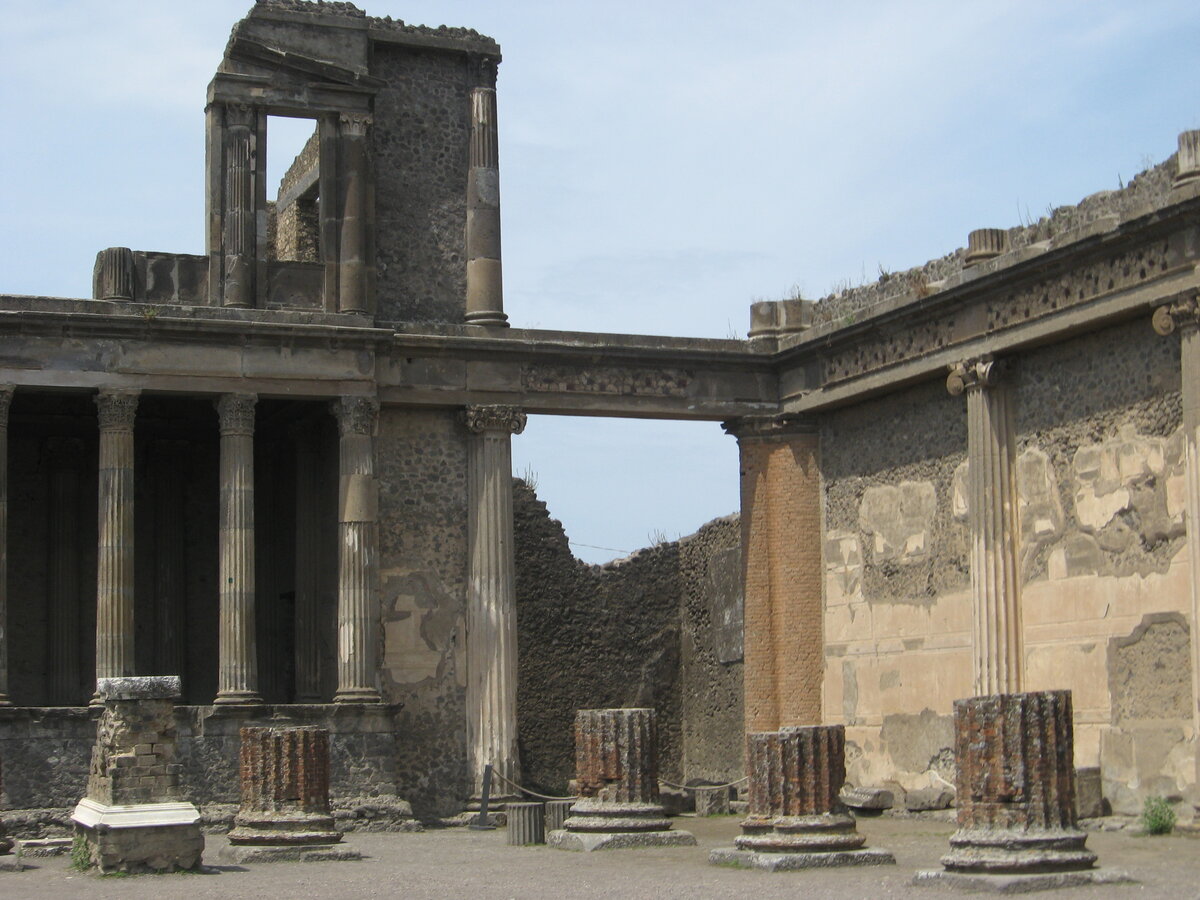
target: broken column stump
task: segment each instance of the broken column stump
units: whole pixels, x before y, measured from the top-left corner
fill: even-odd
[[[561,849],[586,851],[651,846],[692,846],[697,842],[689,832],[673,830],[659,799],[657,771],[657,743],[656,714],[652,708],[578,710],[575,722],[576,763],[578,787],[581,798],[572,805],[563,828],[548,835],[547,844]]]
[[[1093,868],[1098,857],[1085,847],[1086,834],[1076,826],[1072,703],[1070,690],[1037,692],[988,695],[955,702],[954,717],[957,776],[957,830],[950,840],[951,852],[941,859],[945,870],[918,872],[916,882],[938,881],[969,890],[1022,891],[1129,880],[1123,873]]]
[[[180,767],[175,761],[176,733],[173,704],[180,695],[180,677],[174,676],[100,678],[97,687],[103,705],[92,755],[86,796],[77,805],[72,816],[78,834],[84,837],[92,864],[102,872],[165,872],[199,868],[204,844],[198,808],[181,798]]]
[[[241,804],[229,837],[229,845],[221,850],[222,858],[239,863],[297,860],[337,860],[360,859],[361,853],[340,845],[342,833],[336,829],[329,798],[329,735],[327,730],[310,726],[248,726],[240,729]]]
[[[713,849],[708,860],[716,864],[731,864],[773,871],[819,867],[894,864],[894,857],[886,850],[864,848],[865,837],[856,832],[855,822],[838,796],[845,779],[845,738],[843,725],[788,727],[776,732],[761,732],[748,734],[749,802],[747,817],[741,824],[743,834],[735,840],[735,847]]]
[[[525,846],[545,843],[545,830],[544,826],[545,812],[544,804],[538,802],[508,802],[506,806],[506,841],[509,846]]]

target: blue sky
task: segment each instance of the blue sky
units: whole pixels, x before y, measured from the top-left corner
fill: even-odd
[[[1185,2],[804,3],[748,0],[738,7],[710,2],[483,2],[464,0],[363,3],[368,12],[425,24],[467,25],[496,38],[505,50],[499,83],[506,307],[514,326],[715,337],[745,336],[750,302],[800,292],[813,298],[952,251],[972,228],[1013,226],[1117,184],[1174,152],[1177,132],[1200,127],[1196,71],[1200,41],[1200,4]],[[233,22],[249,8],[247,0],[198,3],[54,0],[32,4],[9,1],[0,35],[0,110],[4,117],[0,291],[87,297],[94,252],[107,245],[194,253],[202,251],[204,94]],[[633,550],[660,533],[674,538],[738,507],[737,446],[717,425],[535,417],[514,444],[514,470],[537,472],[540,493],[589,562],[621,555],[581,545]]]

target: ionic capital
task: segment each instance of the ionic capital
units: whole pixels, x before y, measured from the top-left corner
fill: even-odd
[[[134,390],[123,390],[103,389],[94,397],[98,412],[99,426],[101,431],[132,431],[134,424],[140,391]]]
[[[255,409],[257,398],[256,394],[237,393],[223,394],[217,401],[216,406],[219,418],[221,435],[241,435],[252,436],[255,428]]]
[[[740,440],[778,440],[805,434],[814,434],[817,430],[817,422],[810,417],[797,414],[784,414],[775,416],[745,416],[721,422],[724,431]]]
[[[1178,329],[1194,328],[1200,325],[1200,292],[1193,293],[1176,298],[1173,302],[1160,306],[1153,312],[1152,323],[1154,329],[1159,335],[1166,336]]]
[[[361,137],[365,136],[369,127],[372,123],[372,116],[361,113],[342,113],[339,118],[343,135],[353,137]]]
[[[481,434],[487,431],[502,431],[512,434],[522,434],[527,422],[527,415],[516,406],[494,405],[468,406],[463,416],[463,420],[468,430],[476,434]]]
[[[990,357],[981,357],[951,365],[946,381],[947,390],[952,395],[957,396],[969,391],[995,386],[1003,380],[1004,364]]]
[[[334,414],[338,422],[340,435],[345,436],[354,434],[363,435],[373,435],[380,405],[376,398],[368,396],[345,396],[332,404]]]

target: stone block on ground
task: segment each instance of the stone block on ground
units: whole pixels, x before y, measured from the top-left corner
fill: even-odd
[[[730,800],[728,787],[713,789],[706,788],[702,785],[697,785],[694,790],[695,796],[695,813],[702,816],[725,815],[730,814]]]
[[[1078,818],[1096,818],[1106,815],[1105,803],[1103,795],[1101,772],[1100,767],[1084,767],[1076,769],[1076,813]]]
[[[905,797],[905,809],[911,812],[918,812],[949,809],[953,804],[955,799],[955,792],[949,788],[938,786],[931,786],[908,791]]]
[[[889,790],[881,788],[871,788],[867,787],[853,788],[844,786],[839,793],[839,799],[848,807],[858,813],[878,813],[891,808],[895,805],[894,794]]]

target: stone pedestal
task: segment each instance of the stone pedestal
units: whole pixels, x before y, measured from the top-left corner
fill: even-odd
[[[548,837],[547,844],[562,849],[586,851],[648,846],[690,846],[696,843],[694,836],[687,832],[673,830],[660,803],[657,774],[657,742],[656,715],[653,709],[578,710],[575,723],[577,781],[581,799],[572,805],[563,829],[554,831]]]
[[[777,732],[750,733],[747,744],[750,775],[748,814],[734,848],[718,848],[710,853],[710,863],[733,864],[773,871],[817,867],[894,864],[895,860],[888,851],[864,848],[865,837],[856,832],[855,822],[838,796],[845,779],[845,746],[844,725],[785,728]]]
[[[1093,869],[1097,856],[1085,847],[1086,835],[1076,824],[1073,748],[1072,700],[1069,690],[980,696],[955,702],[955,750],[957,769],[958,831],[950,838],[951,850],[942,860],[944,871],[918,872],[917,881],[935,880],[974,890],[1017,890],[1024,879],[1030,889],[1123,879],[1120,874]]]
[[[78,833],[84,837],[92,864],[104,872],[170,871],[199,868],[204,844],[198,808],[183,799],[179,786],[179,766],[175,761],[176,736],[173,703],[180,695],[179,676],[104,678],[97,683],[104,709],[98,723],[86,795],[72,815]]]
[[[329,801],[329,733],[324,729],[304,726],[276,727],[247,726],[240,729],[241,804],[227,847],[222,849],[221,857],[238,863],[304,859],[359,859],[360,853],[336,845],[342,840],[342,833],[336,829]]]

